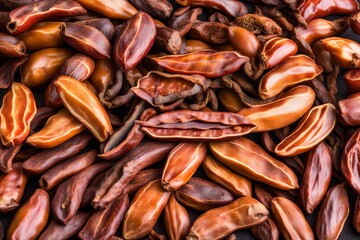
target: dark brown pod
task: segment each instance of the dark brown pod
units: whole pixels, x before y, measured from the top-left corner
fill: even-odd
[[[69,179],[64,182],[58,187],[54,196],[51,203],[51,207],[52,213],[55,219],[64,224],[70,221],[71,218],[75,215],[79,208],[83,194],[87,186],[95,176],[104,171],[112,165],[112,163],[106,162],[102,162],[93,165],[78,173]]]
[[[9,226],[7,230],[7,239],[11,240],[16,239],[24,239],[35,240],[44,228],[46,225],[50,211],[50,199],[48,193],[41,189],[37,189],[33,194],[27,201],[16,213]]]
[[[8,172],[12,170],[12,163],[16,154],[19,152],[22,146],[23,145],[17,145],[19,146],[11,147],[7,147],[1,146],[0,149],[0,171],[7,173]]]
[[[236,18],[235,21],[236,25],[237,25],[246,29],[254,33],[255,34],[276,35],[282,35],[282,28],[275,22],[271,19],[267,17],[255,14],[246,14],[244,15]]]
[[[130,0],[130,3],[138,9],[147,13],[154,17],[154,18],[163,19],[169,18],[173,10],[173,8],[170,2],[166,0]]]
[[[57,165],[46,172],[42,175],[39,181],[39,185],[44,189],[48,191],[52,190],[56,186],[61,182],[65,180],[75,174],[85,169],[91,165],[96,160],[97,156],[97,150],[92,150],[87,152],[73,157]]]
[[[188,9],[184,8],[185,12],[182,12],[178,14],[177,13],[179,9],[174,13],[170,19],[168,23],[168,26],[173,29],[178,31],[180,34],[180,36],[184,36],[187,32],[188,33],[194,22],[196,21],[198,16],[202,14],[203,10],[200,8]],[[184,9],[180,9],[181,10],[183,10]]]
[[[77,236],[81,239],[87,240],[110,239],[114,236],[117,229],[118,229],[129,206],[129,198],[127,194],[123,194],[118,197],[105,209],[94,212],[88,220],[86,224],[78,234]]]
[[[278,240],[279,238],[279,232],[278,228],[274,222],[274,221],[269,218],[268,217],[265,221],[256,226],[251,229],[251,233],[259,240]]]
[[[0,57],[9,57],[13,58],[22,57],[26,56],[26,47],[24,43],[24,42],[13,36],[5,33],[0,33]]]
[[[360,35],[360,11],[358,10],[357,12],[352,15],[349,19],[349,23],[351,28],[353,32],[359,35]]]
[[[230,192],[223,188],[218,185],[204,179],[193,177],[182,187],[175,192],[175,196],[178,201],[182,204],[189,207],[202,211],[206,211],[210,209],[226,205],[232,202],[234,199]]]
[[[1,4],[9,9],[14,9],[23,5],[30,3],[40,1],[38,0],[3,0]]]
[[[182,45],[182,39],[179,32],[178,31],[171,28],[165,26],[161,27],[157,26],[156,29],[156,36],[155,40],[158,45],[159,45],[165,50],[172,54],[174,54],[178,53]]]
[[[301,185],[300,190],[300,202],[303,209],[310,215],[316,207],[320,204],[326,193],[332,176],[332,153],[329,147],[323,142],[322,142],[312,149],[309,154],[306,161],[306,166]]]
[[[72,138],[56,147],[49,149],[44,150],[23,162],[22,166],[25,171],[31,174],[37,175],[45,172],[58,163],[63,161],[73,156],[85,148],[93,137],[88,132],[84,132],[77,135]]]
[[[195,39],[201,40],[211,44],[219,44],[224,43],[228,41],[228,26],[222,23],[214,22],[213,22],[196,21],[192,26],[189,32],[190,36]]]
[[[111,21],[107,18],[92,18],[90,19],[89,19],[77,21],[74,23],[90,26],[95,28],[105,35],[110,42],[113,37],[115,30],[115,28]]]
[[[125,188],[124,191],[126,193],[129,195],[133,194],[145,185],[154,180],[161,178],[162,174],[162,169],[145,169],[136,174],[136,175],[129,183]]]
[[[10,20],[7,25],[8,31],[12,34],[18,34],[23,32],[30,28],[33,25],[40,22],[45,19],[51,17],[66,17],[84,15],[88,12],[84,9],[81,5],[74,1],[56,0],[41,0],[43,1],[34,2],[23,5],[11,11],[10,16]]]
[[[109,59],[111,55],[111,45],[109,41],[105,35],[101,32],[95,28],[90,26],[76,23],[71,23],[67,22],[60,25],[60,34],[64,41],[72,47],[79,51],[84,53],[96,59]]]
[[[146,55],[152,46],[155,40],[156,32],[156,28],[155,24],[153,20],[149,15],[144,12],[140,12],[135,15],[129,20],[125,23],[117,37],[114,44],[113,53],[115,62],[121,71],[129,70],[136,66]]]
[[[90,212],[79,212],[65,225],[59,223],[55,220],[53,219],[41,235],[39,236],[39,240],[65,240],[70,238],[83,228],[91,214]]]
[[[359,234],[360,232],[360,196],[357,196],[355,204],[354,209],[352,220],[353,226]]]
[[[9,88],[11,84],[15,81],[14,77],[16,72],[21,65],[26,62],[27,58],[28,57],[24,57],[22,58],[10,59],[4,62],[0,68],[0,88]]]
[[[347,218],[349,214],[349,201],[347,193],[344,182],[335,186],[330,189],[327,194],[321,206],[316,222],[316,231],[318,239],[338,239]]]
[[[222,23],[228,26],[232,25],[231,24],[230,21],[228,17],[219,12],[215,12],[213,13],[208,17],[208,21],[211,22],[217,22]]]
[[[7,32],[6,25],[6,24],[9,20],[10,16],[10,12],[2,11],[0,11],[0,31],[3,32]]]
[[[27,176],[24,173],[22,167],[21,169],[21,164],[13,164],[13,170],[6,173],[0,175],[0,212],[5,213],[13,210],[18,207],[23,196],[27,180]]]
[[[360,92],[360,69],[352,69],[346,71],[343,77],[344,82],[349,92],[352,93]]]

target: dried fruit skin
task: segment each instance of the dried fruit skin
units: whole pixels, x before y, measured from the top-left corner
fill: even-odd
[[[275,149],[276,154],[280,156],[295,156],[302,153],[306,152],[319,143],[329,135],[335,126],[336,120],[336,110],[334,105],[329,103],[314,107],[304,116],[300,122],[295,130],[278,144]]]
[[[282,235],[286,240],[297,239],[304,239],[309,240],[314,239],[314,235],[308,223],[300,209],[296,204],[289,200],[283,197],[275,197],[271,202],[271,211],[273,215],[274,219],[277,224]]]
[[[159,179],[151,182],[146,185],[139,190],[135,195],[133,200],[130,205],[129,209],[126,214],[123,222],[122,231],[123,237],[126,239],[138,239],[145,236],[152,230],[156,223],[163,209],[166,205],[171,195],[171,193],[163,190],[161,186],[161,181]]]
[[[12,146],[17,146],[21,144],[25,140],[28,135],[30,131],[30,124],[32,120],[35,116],[37,111],[35,100],[33,95],[31,91],[24,85],[17,82],[13,82],[10,89],[4,96],[2,106],[0,110],[1,121],[0,128],[1,138],[2,144],[9,147]]]
[[[138,9],[142,11],[146,12],[155,18],[162,19],[164,19],[169,18],[173,11],[173,6],[166,0],[130,0],[131,4],[132,4]]]
[[[10,34],[2,33],[0,31],[0,57],[9,57],[11,58],[24,57],[27,55],[26,52],[26,47],[23,41],[20,40],[14,36],[8,35]]]
[[[189,215],[187,211],[182,205],[178,203],[174,195],[171,195],[163,211],[164,217],[165,227],[170,239],[179,240],[184,239],[187,235],[189,231],[190,227],[190,222]]]
[[[346,71],[343,77],[344,82],[347,88],[350,93],[355,93],[360,92],[360,69],[352,69]]]
[[[249,228],[261,223],[265,221],[268,217],[269,213],[265,206],[263,205],[255,199],[250,197],[242,197],[225,206],[209,210],[198,217],[192,225],[189,235],[187,236],[187,240],[196,240],[200,239],[207,240],[219,239],[224,237],[237,230]]]
[[[98,99],[84,84],[77,80],[73,78],[65,76],[59,76],[54,84],[65,106],[69,111],[72,114],[83,124],[92,132],[99,142],[105,141],[113,131],[111,123],[107,113],[101,104]]]
[[[48,193],[41,189],[37,189],[27,201],[16,213],[7,231],[7,239],[24,239],[35,240],[42,231],[46,225],[50,211],[50,201]]]
[[[269,218],[263,222],[256,226],[251,229],[251,232],[257,239],[262,240],[278,240],[279,238],[279,232],[278,228],[274,222],[274,221]]]
[[[229,40],[232,45],[243,55],[248,56],[246,57],[252,58],[257,56],[260,48],[260,43],[254,34],[246,29],[238,26],[230,26],[228,29]]]
[[[339,109],[340,121],[343,124],[350,126],[356,126],[360,125],[360,116],[358,104],[360,101],[360,94],[358,93],[354,93],[346,98],[339,101],[338,105]]]

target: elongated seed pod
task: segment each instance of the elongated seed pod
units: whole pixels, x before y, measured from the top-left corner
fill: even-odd
[[[174,195],[171,195],[170,199],[165,207],[163,212],[164,216],[165,227],[170,239],[176,240],[180,240],[185,238],[187,235],[189,231],[190,227],[190,222],[189,215],[187,211],[182,205],[178,203]]]

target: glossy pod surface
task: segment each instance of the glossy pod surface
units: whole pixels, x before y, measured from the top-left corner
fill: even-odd
[[[187,211],[182,205],[178,203],[174,195],[171,195],[166,206],[165,207],[163,211],[165,226],[167,232],[170,238],[175,240],[179,240],[184,239],[187,235],[189,231],[190,227],[190,220],[189,215]]]

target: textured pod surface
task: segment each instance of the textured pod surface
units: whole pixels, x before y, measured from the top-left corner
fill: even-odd
[[[148,14],[144,12],[140,12],[133,17],[122,26],[121,30],[117,37],[115,41],[113,50],[114,60],[118,67],[123,71],[129,70],[135,67],[146,55],[149,51],[153,44],[155,40],[156,34],[156,26],[154,21]]]
[[[280,98],[269,103],[263,104],[250,108],[245,108],[241,109],[238,113],[242,115],[248,119],[258,127],[253,132],[262,132],[279,129],[287,126],[293,123],[299,119],[310,109],[314,102],[316,96],[314,91],[310,87],[301,85],[293,88],[281,96]]]
[[[201,111],[179,110],[175,110],[170,112],[164,113],[154,117],[146,121],[136,121],[142,128],[140,129],[153,138],[159,139],[176,140],[184,141],[185,140],[212,140],[231,139],[249,133],[257,127],[250,122],[250,121],[239,114],[224,112],[209,112]]]
[[[162,185],[165,190],[170,191],[174,191],[186,184],[204,160],[207,152],[207,147],[205,142],[195,143],[188,142],[190,143],[180,143],[175,147],[172,150],[169,154],[166,163],[164,167],[162,178]]]
[[[111,123],[107,113],[101,104],[98,99],[86,86],[86,85],[75,79],[70,77],[64,76],[59,76],[54,84],[65,106],[69,111],[74,116],[93,133],[96,138],[101,142],[105,141],[113,131]]]
[[[235,20],[235,24],[239,26],[247,29],[255,34],[276,35],[282,35],[282,28],[274,21],[270,18],[263,16],[255,14],[246,14],[244,15],[236,18]]]
[[[212,208],[222,206],[231,203],[234,199],[232,195],[225,189],[207,180],[195,177],[192,177],[185,185],[175,192],[175,196],[178,201],[182,204],[191,208],[202,211],[206,211]]]
[[[319,143],[329,135],[335,126],[336,120],[336,110],[333,104],[324,104],[312,108],[302,119],[294,131],[277,145],[275,149],[275,153],[280,156],[294,156],[306,152]]]
[[[24,193],[27,181],[27,177],[24,173],[23,170],[19,164],[13,166],[13,170],[6,173],[0,175],[0,212],[5,213],[14,209],[18,207]]]
[[[269,213],[265,206],[263,205],[255,199],[250,197],[242,197],[225,206],[209,210],[198,217],[193,224],[187,239],[190,240],[197,240],[201,239],[206,240],[220,239],[237,230],[249,228],[257,225],[265,221],[268,217]]]
[[[353,226],[359,234],[360,232],[360,197],[358,196],[357,196],[355,204],[354,209],[352,220]]]
[[[135,8],[126,0],[109,0],[105,1],[101,0],[77,0],[75,1],[79,3],[85,8],[101,14],[111,19],[126,20],[130,18],[139,11]]]
[[[186,6],[185,8],[178,10],[173,14],[168,23],[168,26],[173,29],[179,31],[180,35],[180,36],[184,36],[187,32],[188,33],[191,28],[192,24],[198,19],[196,18],[204,12],[201,8],[195,8],[186,10]],[[179,14],[178,11],[182,11]]]
[[[204,41],[211,44],[219,44],[224,43],[228,41],[228,26],[222,23],[216,22],[209,22],[199,21],[199,20],[194,23],[189,31],[189,34],[192,38]]]
[[[47,48],[35,52],[30,54],[26,62],[22,65],[21,70],[21,80],[26,86],[31,87],[38,87],[45,84],[49,81],[55,76],[67,59],[71,57],[72,51],[68,49],[62,48]]]
[[[167,232],[170,239],[176,240],[180,240],[185,238],[188,234],[190,227],[190,220],[189,215],[187,211],[182,205],[178,203],[174,195],[171,195],[163,211],[165,226]]]
[[[151,182],[146,185],[139,190],[135,195],[133,200],[130,205],[129,209],[126,214],[123,222],[122,231],[123,237],[126,239],[137,239],[145,236],[152,230],[156,223],[163,209],[166,205],[171,195],[171,193],[163,190],[161,186],[161,181],[159,179]]]
[[[35,24],[40,22],[45,19],[51,17],[66,17],[84,15],[88,12],[80,5],[74,1],[56,0],[41,0],[43,1],[34,2],[23,5],[11,11],[10,16],[10,20],[7,25],[8,31],[12,34],[18,34],[25,31]]]
[[[293,171],[283,163],[273,158],[268,154],[258,145],[254,142],[244,137],[241,137],[231,141],[211,142],[209,145],[211,151],[216,158],[221,162],[231,168],[235,171],[249,178],[277,188],[287,190],[299,188],[297,177]]]
[[[359,7],[359,3],[355,0],[333,0],[329,1],[325,0],[306,0],[302,1],[298,8],[298,9],[300,13],[307,22],[314,18],[317,18],[327,16],[333,14],[350,14],[356,11]]]
[[[310,240],[315,239],[312,231],[308,223],[300,209],[296,204],[286,198],[282,197],[275,197],[271,202],[271,211],[273,215],[275,221],[282,235],[286,240],[297,239],[303,239]]]
[[[300,203],[302,207],[306,212],[306,213],[311,214],[315,208],[319,205],[325,196],[332,176],[332,153],[329,147],[328,147],[323,141],[311,150],[307,158],[306,162],[306,166],[301,185],[300,190]]]
[[[15,75],[18,69],[27,59],[27,57],[22,57],[24,58],[20,58],[10,59],[4,62],[2,66],[0,68],[0,88],[3,89],[9,88],[12,83],[15,82]]]
[[[34,134],[30,136],[26,139],[26,143],[35,147],[40,148],[51,148],[57,146],[66,141],[72,138],[72,137],[86,129],[84,125],[71,114],[67,109],[63,109],[56,114],[49,118],[42,129]]]
[[[14,82],[11,86],[10,90],[4,95],[2,106],[0,110],[1,122],[0,126],[1,140],[3,145],[8,146],[17,146],[21,144],[25,139],[28,135],[30,131],[30,124],[32,120],[35,116],[37,111],[35,100],[33,95],[31,91],[24,85],[20,83]]]
[[[46,225],[50,211],[50,201],[48,193],[41,189],[37,189],[27,201],[16,213],[7,231],[7,239],[25,239],[34,240],[39,235]]]
[[[69,22],[60,24],[60,34],[63,40],[69,45],[75,49],[88,55],[96,59],[109,59],[111,55],[111,45],[108,39],[104,34],[94,27],[86,25],[75,23],[67,23]]]
[[[22,41],[15,37],[8,34],[2,33],[0,31],[0,56],[3,57],[12,57],[10,58],[22,57],[26,56],[26,47],[23,41]]]
[[[349,18],[349,24],[353,32],[359,35],[360,35],[360,12],[359,10]]]
[[[217,183],[222,186],[228,190],[234,195],[239,197],[246,196],[252,197],[252,184],[250,180],[240,175],[233,171],[229,168],[217,161],[209,155],[207,155],[202,165],[205,172],[208,177],[213,181]]]
[[[18,38],[24,42],[27,50],[35,51],[46,48],[55,47],[60,47],[64,45],[64,41],[62,39],[60,35],[60,31],[59,27],[62,22],[42,22],[35,25],[27,31],[19,35]]]
[[[311,80],[321,74],[323,70],[320,66],[317,65],[313,59],[305,55],[297,55],[295,56],[291,56],[263,76],[259,84],[259,94],[262,99],[267,99],[273,97],[282,92],[285,88],[302,83],[303,82]]]
[[[321,40],[321,43],[324,49],[330,52],[332,59],[338,64],[342,67],[347,68],[359,68],[360,66],[360,44],[355,41],[352,40],[339,37],[332,37]]]
[[[142,11],[146,12],[155,18],[162,19],[164,19],[169,18],[173,11],[173,7],[169,1],[165,0],[130,0],[131,4],[132,4],[138,9]]]
[[[265,42],[265,43],[259,55],[260,61],[260,65],[265,69],[269,69],[275,67],[288,57],[293,55],[297,52],[298,48],[295,42],[287,38],[278,37],[274,37]]]
[[[259,41],[253,33],[244,28],[237,26],[230,26],[228,29],[229,40],[236,50],[238,50],[241,54],[246,56],[250,58],[255,57],[256,57],[260,49],[260,43]]]
[[[360,93],[354,93],[346,98],[339,101],[338,106],[340,120],[343,124],[351,126],[356,126],[360,125],[360,110],[359,106],[360,100]]]
[[[199,74],[205,77],[210,78],[215,78],[227,75],[228,74],[234,72],[240,68],[245,62],[249,61],[249,58],[238,53],[234,51],[223,51],[217,52],[210,50],[203,50],[195,52],[179,55],[171,55],[159,57],[153,57],[152,60],[167,71],[172,73],[187,74]]]
[[[269,218],[268,217],[265,221],[256,226],[251,229],[251,232],[257,239],[262,240],[278,240],[279,238],[279,231],[274,221]]]
[[[345,187],[345,183],[337,185],[333,187],[328,191],[319,211],[316,223],[316,231],[318,239],[338,239],[350,211],[348,195]]]
[[[340,163],[341,165],[341,169],[346,180],[353,189],[359,194],[360,194],[360,175],[358,170],[360,165],[360,157],[359,159],[360,152],[358,145],[360,141],[360,129],[358,129],[351,137],[347,142],[344,148],[341,159]]]
[[[343,77],[344,82],[347,88],[350,93],[355,93],[360,92],[360,69],[352,69],[346,71]]]

